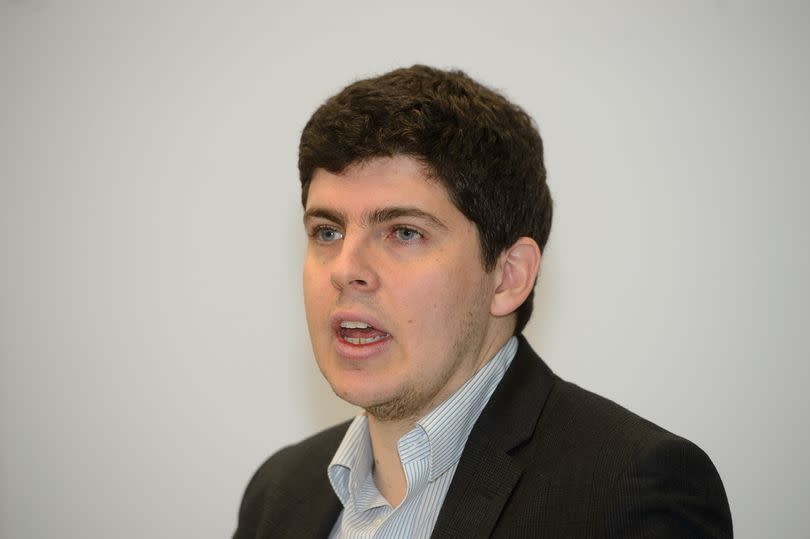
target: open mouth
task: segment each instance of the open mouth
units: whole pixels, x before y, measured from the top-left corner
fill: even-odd
[[[390,336],[389,333],[379,330],[364,322],[345,320],[339,324],[339,335],[342,340],[353,345],[367,345],[376,343]]]

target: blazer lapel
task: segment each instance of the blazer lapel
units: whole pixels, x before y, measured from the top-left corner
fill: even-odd
[[[488,537],[517,481],[522,474],[522,470],[501,448],[487,440],[467,446],[460,462],[431,536],[433,539],[462,537],[470,539]]]
[[[519,348],[513,361],[475,425],[465,447],[432,534],[433,539],[465,537],[470,539],[489,537],[507,500],[524,470],[523,463],[513,455],[514,450],[532,437],[544,404],[557,378],[534,352],[521,335]]]

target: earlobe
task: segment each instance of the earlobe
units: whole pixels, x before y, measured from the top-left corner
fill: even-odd
[[[498,281],[490,309],[491,314],[495,316],[506,316],[515,311],[526,299],[533,290],[539,270],[541,261],[541,255],[539,247],[533,239],[526,237],[521,237],[511,246],[502,252],[497,265]]]

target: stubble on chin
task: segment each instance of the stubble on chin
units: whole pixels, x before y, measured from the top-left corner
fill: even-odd
[[[417,421],[441,403],[436,399],[442,390],[460,367],[474,357],[480,354],[482,345],[481,338],[485,333],[483,324],[476,318],[474,310],[470,310],[460,319],[462,326],[459,336],[453,344],[451,354],[454,359],[452,367],[441,373],[440,377],[420,388],[409,387],[400,394],[386,402],[363,407],[367,414],[382,422],[410,420]],[[476,367],[462,383],[466,382],[477,370]]]
[[[380,422],[391,422],[412,419],[418,420],[417,416],[420,406],[420,399],[416,391],[411,388],[402,394],[386,402],[371,405],[364,408],[367,414],[373,417]]]

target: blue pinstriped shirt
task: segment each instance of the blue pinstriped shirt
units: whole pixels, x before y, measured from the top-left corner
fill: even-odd
[[[417,422],[416,426],[398,441],[398,450],[407,480],[407,493],[401,504],[394,509],[380,493],[373,480],[373,458],[366,415],[360,415],[352,422],[328,468],[329,481],[344,507],[329,536],[333,539],[371,539],[428,538],[431,534],[468,437],[474,424],[509,366],[517,350],[517,339],[513,336],[490,361],[445,401]]]

